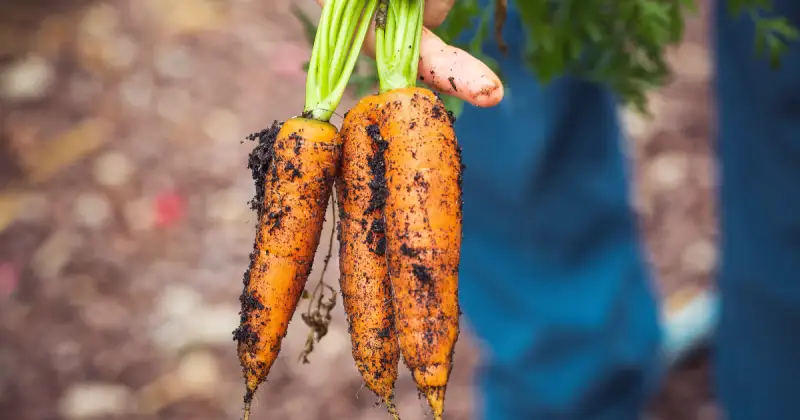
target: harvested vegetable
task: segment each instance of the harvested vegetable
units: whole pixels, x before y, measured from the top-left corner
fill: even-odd
[[[381,128],[381,135],[388,145],[385,153],[387,198],[385,208],[387,251],[396,312],[396,326],[404,360],[421,392],[425,394],[436,418],[442,418],[445,391],[452,366],[452,356],[459,332],[458,276],[462,226],[461,201],[461,167],[460,156],[451,120],[442,103],[431,91],[419,88],[406,88],[381,95],[388,105],[380,112],[385,121]]]
[[[436,419],[442,419],[446,388],[452,367],[453,352],[459,333],[458,273],[462,232],[461,195],[461,180],[462,166],[452,118],[437,95],[427,89],[416,86],[424,6],[424,0],[393,0],[389,3],[384,24],[376,27],[376,59],[380,88],[375,112],[380,125],[378,142],[382,144],[385,169],[385,214],[387,257],[396,313],[395,324],[404,361],[409,369],[418,388],[426,397]]]
[[[254,204],[258,212],[258,230],[249,268],[244,275],[245,288],[241,296],[241,324],[234,333],[247,384],[246,404],[250,401],[258,385],[265,380],[280,349],[280,345],[304,288],[319,241],[324,216],[341,151],[336,128],[329,123],[305,118],[294,118],[280,125],[276,124],[260,136],[263,148],[257,148],[255,156],[251,156],[251,164],[259,190]]]
[[[253,173],[257,192],[252,204],[258,214],[258,227],[250,264],[244,275],[244,288],[241,298],[241,324],[233,333],[246,382],[246,393],[244,399],[244,418],[249,419],[251,402],[259,385],[266,380],[303,292],[319,242],[324,216],[340,161],[342,148],[337,130],[329,121],[341,99],[377,6],[377,0],[329,0],[323,9],[312,53],[307,82],[305,110],[302,115],[251,136],[252,140],[259,139],[259,144],[251,154],[249,165]]]
[[[388,272],[383,207],[386,196],[384,174],[383,150],[385,145],[381,140],[374,113],[376,97],[371,96],[361,100],[346,116],[340,132],[343,144],[343,158],[340,177],[337,181],[340,217],[340,286],[352,341],[352,352],[355,363],[368,388],[381,398],[394,418],[399,418],[393,403],[394,385],[398,375],[399,351],[397,337],[394,327],[394,308]]]

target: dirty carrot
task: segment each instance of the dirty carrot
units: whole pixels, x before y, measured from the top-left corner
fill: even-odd
[[[241,324],[233,333],[245,377],[244,418],[249,419],[251,402],[259,385],[266,380],[271,367],[276,359],[310,272],[314,254],[319,244],[323,221],[341,156],[341,145],[337,130],[329,121],[341,99],[361,48],[378,0],[329,0],[324,6],[312,52],[306,88],[306,100],[303,114],[249,137],[260,142],[250,155],[249,165],[255,181],[256,195],[251,204],[259,215],[256,236],[249,266],[243,277],[244,289],[241,295]]]
[[[368,388],[381,398],[394,418],[400,419],[393,402],[394,385],[398,375],[399,353],[397,337],[394,327],[394,310],[388,273],[383,206],[386,196],[383,155],[385,144],[380,139],[379,128],[374,118],[374,95],[361,100],[345,117],[340,133],[343,145],[343,157],[340,175],[336,183],[339,201],[340,273],[340,286],[351,337],[353,358]]]
[[[395,324],[398,333],[401,352],[418,388],[426,397],[436,420],[443,417],[445,392],[452,366],[453,351],[459,334],[458,273],[462,232],[461,191],[462,165],[452,118],[437,95],[427,89],[416,87],[424,6],[424,0],[392,0],[389,4],[384,25],[376,26],[376,60],[380,83],[376,112],[380,125],[380,141],[384,142],[386,202],[384,207],[389,271],[396,313]]]

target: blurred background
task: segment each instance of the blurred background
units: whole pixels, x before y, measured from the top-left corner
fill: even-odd
[[[300,24],[290,12],[290,1],[296,1],[315,18],[319,14],[312,0],[0,0],[0,418],[20,420],[94,419],[239,419],[243,384],[231,332],[237,326],[241,280],[253,242],[254,216],[247,203],[255,190],[245,161],[253,145],[244,136],[297,113],[302,107],[305,76],[302,67],[310,52]],[[670,54],[677,75],[674,82],[651,96],[652,121],[626,113],[635,165],[636,198],[660,290],[671,308],[707,287],[716,262],[712,163],[709,159],[709,76],[704,17],[690,21],[686,42]],[[297,362],[308,328],[294,321],[268,384],[262,386],[254,405],[254,419],[387,419],[361,381],[352,361],[343,313],[338,305],[331,330],[305,366]],[[703,355],[678,368],[652,405],[653,420],[715,419],[715,411]],[[474,409],[473,367],[479,362],[478,347],[467,331],[459,341],[452,383],[448,390],[448,420],[468,419]],[[409,376],[404,370],[398,383],[397,402],[404,419],[426,419],[426,404],[418,398]],[[335,285],[338,267],[334,258],[328,281]],[[342,110],[354,103],[347,97]]]

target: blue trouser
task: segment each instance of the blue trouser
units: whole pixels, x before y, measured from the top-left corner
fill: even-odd
[[[482,418],[489,420],[552,419],[619,420],[636,419],[662,374],[658,358],[660,336],[656,306],[635,217],[630,206],[627,168],[614,97],[604,88],[572,78],[562,78],[541,87],[519,59],[523,40],[521,24],[512,10],[505,34],[511,53],[505,58],[490,42],[485,49],[500,62],[508,86],[506,99],[497,107],[486,109],[467,108],[456,125],[467,167],[464,178],[464,235],[460,294],[464,312],[487,350],[485,366],[480,375]],[[784,58],[782,70],[775,72],[763,60],[754,58],[753,25],[745,20],[733,20],[724,7],[718,11],[716,48],[719,143],[718,151],[722,169],[721,208],[722,263],[719,290],[722,302],[721,322],[716,335],[718,390],[729,420],[779,420],[796,418],[794,396],[800,388],[800,279],[800,178],[800,48],[793,46]],[[774,0],[775,10],[800,25],[800,1]]]

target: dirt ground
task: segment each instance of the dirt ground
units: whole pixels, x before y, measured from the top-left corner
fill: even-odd
[[[301,67],[310,52],[286,0],[40,0],[24,2],[0,0],[0,237],[0,412],[3,418],[25,420],[86,419],[238,419],[243,386],[231,334],[238,321],[239,283],[251,249],[254,217],[246,205],[254,190],[245,162],[252,145],[243,136],[301,109],[304,77]],[[708,66],[703,22],[692,21],[685,45],[672,53],[676,66],[676,82],[651,97],[656,118],[648,122],[627,114],[635,163],[636,204],[642,218],[660,290],[665,297],[707,287],[716,259],[712,202],[713,168],[709,157]],[[254,419],[386,419],[386,415],[362,386],[350,355],[348,335],[339,306],[330,332],[307,366],[295,361],[304,344],[306,327],[293,322],[279,359],[254,406]],[[702,356],[674,375],[654,404],[653,417],[663,420],[715,419],[713,397],[708,388],[708,373]],[[475,408],[472,369],[479,357],[468,333],[460,340],[452,383],[448,391],[448,420],[468,419]],[[398,405],[405,419],[425,419],[425,405],[418,398],[406,372],[398,382]],[[336,261],[328,277],[335,284]],[[310,0],[300,2],[313,11]]]

